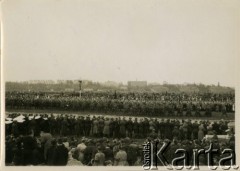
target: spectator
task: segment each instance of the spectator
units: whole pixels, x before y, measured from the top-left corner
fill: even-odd
[[[68,159],[68,150],[64,145],[61,138],[59,139],[58,139],[57,143],[56,152],[55,150],[56,154],[54,160],[54,165],[57,166],[62,166],[67,165]]]

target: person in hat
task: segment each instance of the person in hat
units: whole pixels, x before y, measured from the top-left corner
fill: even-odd
[[[65,136],[68,134],[69,128],[68,130],[69,124],[66,117],[65,116],[61,123],[61,136]]]
[[[120,132],[119,134],[120,130],[120,127],[118,118],[114,118],[116,119],[113,121],[113,138],[120,138]]]
[[[20,137],[17,138],[13,141],[15,141],[15,148],[11,149],[13,150],[13,157],[12,161],[13,165],[20,166],[18,165],[22,165],[24,164],[23,161],[23,155],[22,142],[22,138],[18,138]],[[7,146],[9,145],[6,145],[6,149],[7,151]]]
[[[164,119],[161,119],[158,126],[159,126],[160,139],[161,137],[162,139],[165,138],[165,130],[164,132],[165,127],[165,123]]]
[[[89,140],[89,142],[88,142],[86,147],[83,152],[84,153],[84,157],[82,161],[83,161],[83,164],[88,165],[92,164],[91,163],[91,161],[94,156],[97,152],[97,147],[94,141],[95,140]]]
[[[126,145],[127,160],[129,164],[129,166],[133,166],[137,160],[138,152],[138,144],[137,146],[136,142],[131,142],[127,147]]]
[[[17,137],[19,136],[19,131],[18,124],[16,120],[14,120],[12,124],[12,130],[11,131],[14,136]]]
[[[126,126],[127,136],[131,138],[132,138],[133,126],[132,118],[130,117],[128,121],[126,122]]]
[[[98,133],[98,126],[99,122],[97,118],[94,117],[93,120],[93,125],[92,132],[94,137],[97,137]]]
[[[192,125],[192,139],[194,140],[198,139],[198,128],[199,126],[196,120]]]
[[[180,132],[177,126],[174,126],[174,128],[172,132],[173,138],[177,140],[180,139]]]
[[[188,123],[186,122],[184,122],[182,126],[183,131],[183,135],[185,140],[188,139]]]
[[[218,141],[217,131],[216,133],[216,131],[212,131],[213,135],[212,140],[214,141]]]
[[[138,135],[139,138],[143,138],[146,136],[143,135],[144,129],[144,122],[142,118],[141,117],[138,128],[139,135],[138,133],[139,137]]]
[[[119,122],[120,128],[120,136],[121,138],[125,138],[126,136],[126,121],[124,117],[122,120],[121,118]]]
[[[111,116],[110,121],[109,128],[110,132],[109,136],[112,137],[114,136],[114,126],[115,128],[114,122],[114,118],[112,117]]]
[[[139,119],[135,118],[133,124],[133,136],[134,138],[138,138],[139,136],[139,125],[138,120]]]
[[[199,127],[198,134],[198,140],[200,140],[200,141],[204,138],[205,134],[204,133],[205,129],[202,123]]]
[[[114,158],[115,158],[114,165],[117,166],[127,166],[129,165],[127,161],[127,154],[123,146],[121,146],[120,145],[119,150],[116,154]]]
[[[149,122],[149,129],[150,131],[154,129],[155,131],[155,127],[153,119],[151,118]]]
[[[10,135],[6,135],[5,138],[5,144],[6,142],[5,147],[5,163],[8,164],[12,163],[13,155],[13,148],[14,146],[12,142],[13,142],[13,141]]]
[[[109,137],[110,132],[109,128],[110,122],[109,118],[106,118],[105,122],[104,120],[104,125],[103,134],[105,137]]]
[[[89,136],[90,134],[90,133],[92,126],[92,120],[90,120],[90,116],[89,114],[86,118],[85,123],[85,128],[84,126],[85,130],[85,136]]]
[[[104,122],[104,118],[102,117],[101,116],[98,122],[98,137],[102,137],[103,136]]]
[[[59,138],[57,142],[56,153],[54,160],[54,165],[57,166],[62,166],[67,165],[68,159],[68,149],[65,147],[61,138]]]
[[[77,156],[75,154],[75,150],[77,149],[73,148],[69,151],[68,155],[69,155],[68,159],[67,166],[82,166],[84,165],[80,162],[82,161],[77,160]]]
[[[81,136],[84,136],[84,122],[85,124],[84,117],[83,116],[79,116],[81,117],[79,118],[77,123],[79,128],[78,130],[78,134]]]
[[[56,151],[57,143],[56,139],[52,139],[51,142],[51,146],[50,147],[47,151],[46,160],[46,164],[50,166],[53,166],[54,164],[54,160],[56,156]]]
[[[97,153],[95,154],[94,159],[93,166],[104,166],[105,159],[105,155],[102,151],[101,147],[99,145]]]
[[[146,137],[150,130],[149,131],[150,126],[149,123],[149,119],[147,118],[146,117],[144,121],[143,124],[144,122],[143,127],[143,133],[144,137]]]
[[[157,134],[158,136],[159,134],[159,122],[157,118],[155,118],[154,121],[154,127],[155,131]]]
[[[38,146],[36,139],[34,138],[34,134],[32,130],[29,130],[26,136],[24,136],[22,140],[23,152],[23,165],[34,165],[36,160],[37,160],[36,157],[38,157],[34,155],[35,150],[39,147]]]
[[[215,131],[216,131],[217,134],[220,134],[219,125],[215,120],[212,125],[212,129]]]

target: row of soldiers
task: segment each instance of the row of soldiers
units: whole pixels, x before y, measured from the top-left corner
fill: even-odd
[[[119,113],[129,115],[144,116],[148,115],[153,116],[194,116],[199,117],[204,116],[211,117],[213,112],[218,112],[223,114],[221,115],[226,115],[235,111],[235,106],[233,102],[206,102],[200,101],[196,102],[182,101],[167,101],[163,100],[153,101],[129,100],[109,99],[100,99],[98,98],[88,99],[77,97],[50,97],[46,96],[36,97],[29,98],[28,96],[24,96],[20,97],[16,96],[6,96],[6,109],[38,109],[59,110],[63,110],[80,111],[87,112],[110,113]]]
[[[6,156],[5,161],[7,165],[42,165],[57,166],[72,165],[83,166],[81,165],[94,166],[142,166],[143,158],[143,149],[144,139],[146,139],[145,143],[150,141],[158,145],[153,147],[160,149],[164,143],[171,141],[170,146],[164,155],[167,161],[171,161],[175,157],[175,150],[180,149],[184,149],[188,152],[189,156],[188,164],[193,164],[193,149],[209,149],[210,142],[212,142],[215,149],[217,148],[219,153],[213,155],[213,165],[218,164],[219,159],[227,156],[220,154],[225,148],[235,150],[235,141],[234,134],[230,134],[229,139],[223,141],[219,139],[215,132],[213,133],[213,137],[209,139],[202,137],[193,140],[179,139],[175,136],[173,139],[161,138],[153,132],[142,139],[138,141],[136,139],[127,137],[119,139],[110,139],[105,137],[101,138],[90,137],[65,136],[67,137],[58,136],[58,138],[50,133],[44,132],[42,129],[39,136],[34,136],[34,132],[31,130],[27,130],[26,135],[14,136],[7,134],[6,137]],[[207,165],[207,154],[199,155],[199,165]],[[217,124],[213,124],[212,129],[217,130]],[[161,162],[158,161],[158,165],[161,166]],[[200,124],[199,129],[203,128]],[[172,132],[168,130],[169,133]]]
[[[222,120],[218,121],[213,121],[203,120],[199,121],[171,119],[143,118],[134,118],[98,116],[86,116],[68,115],[58,114],[57,116],[52,114],[33,115],[29,115],[9,114],[7,119],[8,119],[6,126],[6,134],[9,135],[13,134],[16,138],[20,135],[25,135],[28,130],[33,130],[35,136],[39,136],[41,130],[49,132],[53,135],[62,136],[83,136],[102,137],[102,136],[114,138],[122,138],[126,137],[135,138],[143,138],[150,134],[154,134],[158,135],[162,138],[172,139],[173,137],[177,137],[179,139],[200,139],[206,135],[209,131],[213,131],[217,134],[227,134],[225,132],[228,128],[228,123],[231,121],[226,121]],[[13,118],[18,118],[21,117],[20,121]]]
[[[193,102],[200,101],[211,102],[209,101],[216,102],[226,102],[228,101],[233,102],[235,97],[233,93],[223,93],[219,94],[211,93],[183,93],[185,92],[177,93],[172,93],[166,92],[162,93],[142,92],[126,92],[114,91],[116,92],[110,91],[84,91],[81,95],[82,98],[89,99],[95,98],[106,99],[115,99],[136,100],[152,100],[156,101],[160,100],[171,101],[191,101]],[[42,97],[46,96],[65,97],[70,97],[79,96],[79,92],[23,92],[11,91],[7,91],[6,93],[6,97],[17,96],[21,98],[26,96],[29,98],[35,97],[37,96]]]

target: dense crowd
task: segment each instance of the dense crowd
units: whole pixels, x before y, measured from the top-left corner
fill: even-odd
[[[202,93],[204,94],[196,93],[189,94],[183,93],[149,93],[103,92],[83,92],[80,98],[78,93],[48,93],[26,92],[6,92],[6,109],[46,109],[61,110],[82,111],[104,113],[119,113],[128,115],[143,116],[198,116],[196,117],[205,116],[212,116],[212,112],[219,112],[223,115],[227,115],[227,113],[235,111],[235,107],[234,94],[224,94]]]
[[[187,149],[190,153],[193,149],[208,148],[210,142],[213,142],[215,148],[222,149],[227,148],[235,149],[235,144],[234,131],[230,121],[224,120],[215,121],[203,120],[199,121],[195,120],[162,119],[152,118],[111,117],[101,116],[84,116],[57,114],[17,114],[11,113],[6,118],[6,164],[9,165],[77,165],[100,166],[138,166],[142,165],[143,156],[142,153],[144,141],[155,141],[159,142],[159,149],[164,142],[171,141],[170,149],[166,154],[166,158],[170,160],[173,156],[175,149],[180,148]],[[220,141],[217,135],[228,135],[226,141]],[[200,158],[200,164],[206,165],[206,155]],[[222,154],[215,155],[214,162],[218,161]],[[212,138],[207,139],[205,135],[212,135]]]

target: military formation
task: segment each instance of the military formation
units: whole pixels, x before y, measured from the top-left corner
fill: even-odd
[[[229,113],[233,113],[235,110],[234,94],[223,94],[203,93],[205,94],[195,93],[189,94],[183,93],[179,94],[173,93],[129,93],[117,92],[113,93],[107,92],[83,92],[80,98],[78,93],[57,93],[17,92],[6,92],[6,109],[29,109],[56,110],[65,111],[63,110],[71,111],[94,112],[100,113],[119,114],[139,116],[152,116],[156,117],[173,116],[202,117],[200,116],[211,117],[213,112],[218,112],[225,116]]]
[[[231,121],[223,120],[213,122],[208,120],[205,121],[201,120],[193,120],[167,119],[149,118],[125,117],[97,116],[82,116],[67,114],[18,114],[10,113],[6,121],[6,132],[8,135],[12,135],[16,137],[20,135],[25,135],[28,130],[33,130],[35,136],[39,136],[41,131],[48,132],[53,135],[60,136],[84,136],[116,138],[123,138],[127,137],[132,138],[143,138],[147,137],[150,133],[154,133],[162,138],[166,138],[171,139],[175,136],[179,139],[201,139],[202,137],[198,138],[199,127],[201,126],[203,129],[203,136],[207,134],[208,129],[210,129],[212,125],[217,134],[225,134],[225,132],[228,128],[228,122]],[[168,130],[175,130],[172,132]]]
[[[235,141],[234,122],[227,119],[227,114],[235,112],[234,94],[217,94],[207,93],[203,94],[197,93],[188,94],[184,93],[177,94],[173,93],[149,93],[103,92],[84,92],[80,97],[78,93],[22,92],[6,92],[6,110],[11,109],[15,111],[32,109],[35,110],[45,110],[45,113],[29,113],[7,112],[5,119],[5,127],[6,151],[5,161],[6,165],[15,165],[19,166],[34,165],[65,166],[65,165],[90,166],[142,166],[143,158],[143,142],[159,142],[159,149],[163,143],[171,142],[170,149],[166,154],[166,158],[170,160],[172,159],[173,150],[180,148],[185,148],[189,151],[202,148],[208,149],[210,142],[219,149],[229,148],[235,150]],[[211,117],[214,112],[219,113],[226,118],[219,120],[200,118],[204,116]],[[199,160],[200,165],[207,165],[206,156],[202,155]],[[214,156],[213,162],[217,163],[222,154]],[[89,113],[89,115],[72,114],[75,111]],[[55,113],[51,113],[52,109],[62,111]],[[182,116],[186,116],[190,118],[184,120]],[[190,158],[190,164],[194,161]],[[225,137],[219,138],[220,135]]]

